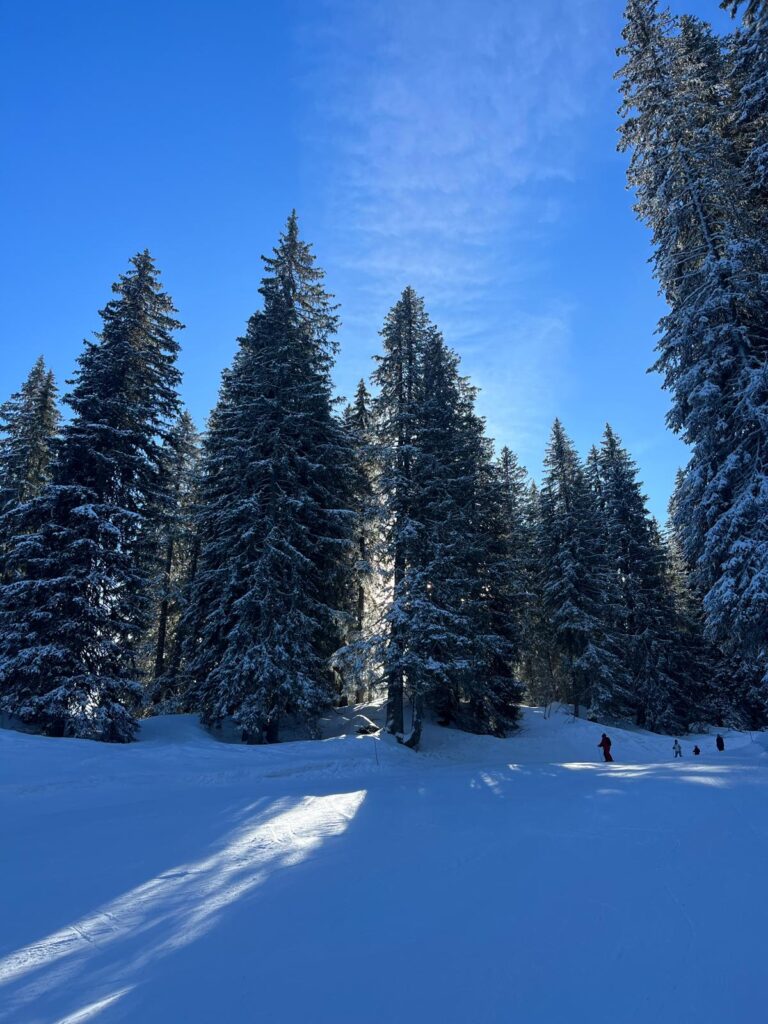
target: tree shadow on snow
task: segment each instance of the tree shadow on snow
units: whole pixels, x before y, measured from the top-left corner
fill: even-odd
[[[277,874],[312,857],[326,841],[344,833],[366,797],[365,790],[347,793],[276,800],[263,810],[261,800],[249,807],[250,815],[218,845],[199,859],[166,870],[63,928],[5,956],[0,963],[0,1021],[41,1020],[40,1009],[61,1013],[77,992],[77,1004],[55,1020],[57,1024],[79,1024],[93,1019],[140,984],[150,965],[194,943],[215,927],[227,910],[250,896]]]

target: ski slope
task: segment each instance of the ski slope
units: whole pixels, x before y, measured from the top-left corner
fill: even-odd
[[[355,736],[356,714],[331,716],[328,740],[253,747],[222,743],[203,731],[192,715],[147,720],[138,743],[124,747],[0,732],[1,909],[0,922],[0,1023],[5,1024],[276,1022],[280,1024],[432,1024],[557,1024],[764,1020],[768,1003],[765,936],[768,923],[768,736],[726,733],[726,752],[717,754],[712,736],[699,739],[704,756],[692,758],[693,738],[684,739],[684,759],[672,762],[671,738],[610,728],[616,764],[598,763],[600,726],[528,708],[519,734],[504,741],[427,726],[422,752],[414,753],[384,737]]]

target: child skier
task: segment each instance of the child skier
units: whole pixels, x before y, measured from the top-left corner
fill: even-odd
[[[673,744],[673,750],[675,758],[682,757],[682,749],[678,739],[676,738]]]

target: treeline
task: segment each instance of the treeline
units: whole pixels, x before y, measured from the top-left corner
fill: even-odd
[[[195,710],[210,727],[232,722],[245,742],[275,742],[288,729],[316,735],[318,718],[330,705],[387,694],[387,729],[417,747],[426,711],[459,728],[502,735],[514,725],[520,700],[569,702],[576,712],[677,732],[704,721],[761,727],[768,716],[765,627],[768,623],[766,276],[766,201],[765,5],[749,2],[740,29],[723,40],[693,18],[674,22],[650,0],[629,0],[623,52],[624,134],[640,214],[653,226],[656,272],[671,308],[661,325],[658,365],[674,398],[669,424],[691,444],[692,461],[679,478],[666,533],[649,516],[635,464],[611,428],[583,462],[559,422],[554,423],[538,488],[506,447],[497,458],[475,406],[476,393],[414,290],[406,288],[385,319],[375,371],[343,412],[336,410],[332,381],[339,315],[293,213],[264,269],[260,307],[250,318],[202,438],[181,405],[176,312],[148,252],[136,255],[102,312],[102,329],[81,353],[60,420],[55,383],[42,358],[0,412],[0,707],[8,722],[52,734],[128,742],[142,714]]]

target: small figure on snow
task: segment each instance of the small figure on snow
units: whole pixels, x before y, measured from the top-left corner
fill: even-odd
[[[600,742],[597,746],[603,750],[604,760],[606,762],[612,762],[613,760],[611,753],[611,740],[604,732]]]
[[[716,746],[719,752],[724,751],[725,746],[723,736],[717,733],[716,740]]]
[[[678,739],[676,738],[673,744],[673,750],[675,758],[682,757],[682,748],[680,744]]]
[[[695,756],[699,756],[701,752],[699,746],[695,745],[693,749],[693,755]]]

